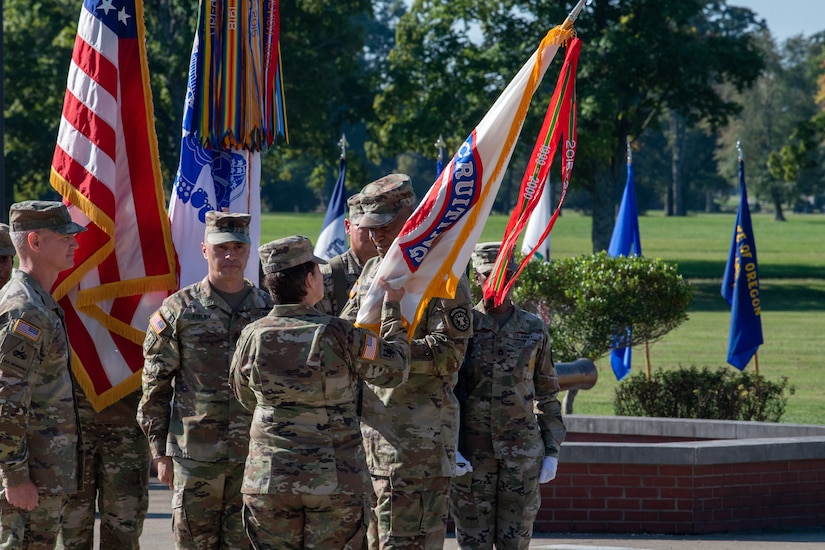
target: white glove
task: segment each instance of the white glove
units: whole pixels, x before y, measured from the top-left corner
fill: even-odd
[[[539,482],[543,484],[553,480],[556,476],[558,464],[558,459],[554,457],[545,457],[542,462],[539,478]]]
[[[462,456],[460,452],[456,451],[456,472],[455,476],[458,477],[462,476],[473,471],[473,467],[467,459]]]

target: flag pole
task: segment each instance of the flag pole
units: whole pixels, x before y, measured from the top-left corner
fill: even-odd
[[[572,9],[567,18],[571,23],[574,22],[585,5],[585,4],[589,5],[592,0],[579,0],[578,4]]]
[[[346,157],[346,148],[347,148],[349,144],[347,140],[346,139],[345,133],[342,133],[342,136],[338,143],[339,147],[341,148],[341,152],[340,159],[345,159]]]
[[[650,359],[649,342],[646,338],[644,342],[645,358],[645,371],[646,379],[649,380],[651,379],[651,368]],[[626,138],[626,144],[627,164],[629,168],[632,164],[632,156],[631,139],[629,135]]]

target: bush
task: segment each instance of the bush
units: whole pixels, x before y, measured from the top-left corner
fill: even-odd
[[[785,411],[787,400],[785,389],[792,396],[796,389],[788,384],[788,378],[783,376],[779,382],[770,382],[760,375],[736,371],[726,367],[715,369],[693,367],[653,371],[650,381],[642,374],[636,374],[626,379],[616,388],[614,402],[615,414],[622,416],[634,416],[779,422]]]
[[[530,261],[520,276],[514,295],[514,301],[526,309],[539,313],[548,323],[554,356],[558,361],[572,361],[582,357],[594,360],[608,353],[612,345],[633,346],[655,342],[687,319],[687,310],[692,298],[692,287],[678,274],[676,266],[657,258],[641,257],[609,257],[604,251],[599,253],[572,258],[556,259],[550,262]],[[632,326],[631,336],[626,330]]]

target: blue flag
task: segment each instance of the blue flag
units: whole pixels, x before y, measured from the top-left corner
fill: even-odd
[[[339,166],[339,175],[329,202],[322,229],[315,246],[314,254],[320,258],[328,260],[346,251],[347,247],[347,236],[345,227],[346,195],[345,187],[346,161],[342,156]]]
[[[614,229],[608,251],[610,257],[637,255],[642,255],[632,163],[628,161],[627,168],[627,180]],[[611,351],[611,366],[618,381],[629,375],[631,368],[632,351],[630,347],[614,347]],[[627,327],[627,339],[630,339],[630,328]]]
[[[721,294],[731,306],[731,318],[727,362],[743,371],[763,341],[761,318],[760,284],[759,280],[756,248],[748,204],[744,172],[744,161],[739,159],[739,180],[741,197],[731,243],[729,255],[722,281]]]

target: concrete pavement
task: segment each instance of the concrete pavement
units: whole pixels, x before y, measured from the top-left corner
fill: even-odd
[[[750,533],[693,536],[637,535],[603,535],[599,534],[581,535],[564,534],[536,535],[530,545],[530,549],[557,550],[786,550],[811,550],[825,548],[825,518],[823,518],[823,528],[813,531]],[[171,532],[171,515],[170,511],[171,491],[153,478],[150,487],[150,506],[141,541],[141,549],[146,550],[174,550]],[[454,539],[449,539],[445,545],[445,550],[458,550]]]

